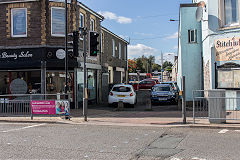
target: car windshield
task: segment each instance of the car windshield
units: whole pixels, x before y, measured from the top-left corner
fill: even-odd
[[[166,86],[155,86],[157,87],[153,87],[153,91],[170,91],[170,87]]]
[[[130,92],[131,90],[131,88],[130,87],[120,86],[118,87],[114,87],[112,90],[112,91],[117,92]]]

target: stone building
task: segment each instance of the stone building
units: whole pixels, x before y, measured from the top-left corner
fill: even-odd
[[[27,91],[20,92],[23,94],[28,93],[47,93],[55,94],[64,92],[65,80],[65,64],[64,66],[65,53],[64,49],[65,43],[65,12],[64,3],[58,0],[0,0],[0,39],[0,94],[8,94],[12,93],[10,87],[12,81],[16,79],[20,79],[27,85]],[[88,30],[100,33],[101,27],[102,16],[88,8],[88,7],[76,0],[71,0],[68,4],[68,32],[70,33],[78,30],[80,26],[84,26],[88,28]],[[73,105],[76,104],[80,104],[82,100],[83,73],[81,69],[83,48],[82,43],[80,41],[79,53],[78,57],[69,56],[68,93],[71,93],[72,108],[78,108],[79,105]],[[87,57],[88,85],[89,101],[93,103],[99,102],[101,99],[101,56],[91,57],[89,54]]]
[[[101,49],[102,55],[103,85],[106,86],[110,86],[114,84],[124,83],[128,81],[128,76],[127,59],[128,55],[127,52],[127,48],[128,42],[104,27],[103,26],[101,31],[102,43],[102,51]],[[106,97],[105,93],[108,93],[105,86],[105,90],[103,90],[103,97]],[[107,99],[103,100],[106,101],[106,100]]]

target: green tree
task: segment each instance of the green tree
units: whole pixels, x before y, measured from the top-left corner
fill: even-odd
[[[152,70],[155,71],[156,70],[160,72],[161,70],[161,65],[154,63],[152,66]]]
[[[171,62],[167,61],[166,60],[163,64],[163,69],[164,69],[169,66],[172,67],[173,65]]]
[[[143,63],[141,58],[137,58],[136,61],[136,70],[140,70],[141,73],[145,73],[145,68],[143,67]]]

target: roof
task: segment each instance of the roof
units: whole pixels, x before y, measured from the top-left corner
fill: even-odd
[[[114,36],[119,39],[123,41],[127,44],[128,44],[130,43],[119,36],[112,32],[106,28],[102,26],[101,25],[102,30],[103,30]]]
[[[97,17],[102,20],[104,20],[104,17],[98,13],[94,11],[82,3],[78,1],[78,5],[84,9],[88,11]]]
[[[180,4],[180,7],[198,7],[198,3],[187,3],[185,4]]]
[[[0,4],[5,3],[14,3],[25,2],[29,2],[38,1],[40,0],[0,0]]]

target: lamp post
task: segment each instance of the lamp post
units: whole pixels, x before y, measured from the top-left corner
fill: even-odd
[[[68,16],[67,11],[68,13],[67,9],[68,11],[67,4],[67,0],[65,0],[65,94],[67,94],[68,84],[68,76],[67,78],[68,74],[68,48],[67,44],[68,32],[68,18],[67,18]]]

